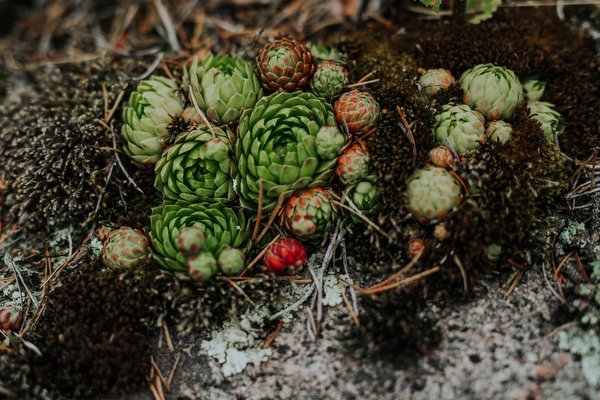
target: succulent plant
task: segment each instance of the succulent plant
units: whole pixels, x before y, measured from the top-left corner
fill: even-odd
[[[426,71],[419,79],[419,83],[422,87],[422,91],[428,95],[432,95],[443,89],[447,89],[451,84],[455,82],[455,79],[451,73],[445,69],[441,68],[437,69],[431,69]]]
[[[431,161],[434,166],[446,169],[452,168],[456,165],[456,161],[453,154],[447,147],[443,146],[439,146],[432,149],[429,153],[429,157]]]
[[[244,252],[249,234],[249,226],[245,216],[239,207],[230,208],[218,203],[192,203],[180,200],[174,203],[166,202],[162,205],[152,209],[150,237],[155,257],[160,265],[166,269],[178,273],[184,272],[189,261],[187,256],[179,251],[178,243],[181,230],[187,227],[196,227],[204,230],[206,237],[203,251],[199,254],[210,253],[216,259],[225,247],[241,248]]]
[[[472,109],[466,105],[456,105],[446,104],[435,116],[435,121],[432,126],[435,141],[441,145],[447,147],[445,140],[446,137],[458,154],[463,154],[470,151],[476,150],[485,136],[484,117],[477,111]]]
[[[350,133],[365,133],[377,125],[380,114],[380,110],[379,105],[373,96],[367,93],[354,90],[343,94],[335,104],[336,120],[341,127],[345,122]]]
[[[489,120],[503,119],[512,116],[518,106],[520,106],[524,99],[524,95],[523,88],[517,77],[513,71],[507,68],[490,64],[479,64],[468,70],[463,73],[460,79],[460,85],[464,92],[463,102],[475,109],[477,109]]]
[[[118,229],[108,232],[106,227],[101,232],[100,237],[104,242],[102,253],[102,258],[105,265],[112,268],[116,268],[129,269],[139,267],[142,263],[150,257],[149,241],[145,234],[139,229],[133,229],[127,226],[123,226]]]
[[[242,272],[245,264],[245,258],[244,254],[241,250],[229,247],[225,247],[221,252],[218,259],[218,265],[222,272],[228,275],[236,275]]]
[[[262,49],[256,59],[255,70],[262,83],[264,89],[268,91],[284,91],[291,92],[308,87],[310,80],[316,68],[315,60],[310,51],[306,46],[302,45],[295,40],[291,40],[284,38],[266,46]]]
[[[443,241],[447,240],[450,236],[450,234],[445,227],[445,223],[440,223],[435,226],[433,233],[433,237],[439,240],[439,241]]]
[[[317,134],[315,144],[317,153],[325,159],[334,160],[340,155],[342,149],[346,142],[346,138],[339,130],[336,126],[329,125],[325,126],[322,126]]]
[[[343,184],[350,185],[357,183],[369,175],[370,155],[362,148],[360,144],[356,143],[346,149],[342,155],[338,158],[335,172],[340,178],[340,180]]]
[[[487,247],[487,256],[490,260],[495,261],[499,259],[503,252],[503,247],[497,244],[492,244]]]
[[[291,238],[283,238],[269,245],[269,246],[263,260],[265,266],[268,272],[273,273],[277,273],[282,272],[291,275],[297,274],[302,268],[306,259],[306,250],[302,244],[298,240]]]
[[[322,238],[327,229],[329,229],[338,216],[339,208],[332,200],[339,200],[337,195],[330,191],[322,188],[315,188],[313,189],[301,189],[295,192],[289,199],[280,217],[280,223],[286,230],[301,240],[308,240]]]
[[[196,57],[189,69],[184,69],[184,77],[189,79],[194,96],[200,109],[204,111],[207,118],[220,124],[228,124],[238,120],[243,110],[252,108],[262,96],[263,91],[262,86],[254,72],[254,68],[239,57],[233,58],[227,55],[220,54],[216,56],[209,52],[200,65]]]
[[[415,239],[410,239],[407,244],[407,252],[410,258],[414,258],[425,246],[425,241],[421,238],[413,238]]]
[[[326,63],[332,60],[341,61],[339,62],[344,63],[347,61],[347,57],[337,49],[315,44],[308,42],[307,46],[315,59],[317,65]]]
[[[124,151],[137,165],[154,164],[159,160],[162,150],[160,139],[170,134],[167,128],[170,115],[182,114],[184,110],[177,94],[178,86],[174,80],[155,76],[150,79],[142,81],[136,90],[132,93],[128,104],[123,111],[123,123],[121,134],[124,144]]]
[[[236,196],[233,185],[233,175],[237,166],[232,161],[234,135],[231,131],[213,127],[214,139],[209,127],[201,124],[199,127],[189,132],[179,135],[172,146],[163,155],[155,167],[156,176],[154,185],[162,194],[164,198],[175,201],[180,199],[192,202],[204,201],[209,202],[227,202],[233,200]]]
[[[200,254],[204,250],[204,246],[206,242],[206,229],[204,225],[199,223],[195,226],[186,227],[180,229],[177,243],[179,251],[186,257],[191,257]]]
[[[511,124],[507,123],[502,120],[491,121],[485,132],[487,137],[494,141],[498,141],[504,143],[510,140],[513,129]]]
[[[244,112],[238,127],[238,139],[235,149],[238,166],[236,179],[241,202],[244,207],[254,211],[258,209],[260,193],[260,181],[263,185],[263,211],[268,212],[273,210],[280,195],[288,198],[296,189],[319,187],[325,186],[334,173],[337,158],[330,159],[331,152],[326,151],[321,154],[315,140],[322,126],[336,126],[333,110],[330,105],[311,94],[302,92],[290,93],[283,92],[272,94],[260,100],[253,110]]]
[[[527,92],[528,101],[531,102],[536,101],[540,101],[544,93],[546,87],[546,83],[538,80],[539,76],[534,76],[526,79],[524,83],[523,82],[523,87]]]
[[[460,186],[456,179],[444,169],[436,167],[425,167],[414,172],[408,182],[407,190],[408,192],[408,207],[412,213],[413,217],[422,223],[435,219],[441,220],[460,203]]]
[[[361,212],[366,215],[372,214],[380,209],[379,197],[380,193],[376,185],[374,184],[375,176],[369,176],[357,183],[346,186],[345,192],[348,197]],[[360,217],[351,212],[347,212],[355,223],[364,222]],[[346,199],[342,197],[342,203],[346,203]]]
[[[185,266],[186,270],[191,277],[198,282],[202,283],[210,280],[216,273],[218,269],[217,266],[217,261],[212,253],[208,252],[204,252],[197,255],[189,257]]]
[[[341,94],[344,88],[349,82],[349,73],[343,66],[335,63],[328,62],[318,65],[314,74],[312,77],[310,86],[313,94],[319,97],[323,97],[328,101],[338,98]]]
[[[0,310],[0,328],[5,331],[17,331],[20,329],[23,322],[23,315],[22,310],[12,305],[8,305],[1,309]]]
[[[553,140],[552,126],[554,126],[557,135],[563,134],[565,127],[560,121],[561,114],[554,110],[554,105],[550,103],[546,102],[535,101],[527,103],[530,110],[530,116],[541,123],[541,128],[546,138]]]

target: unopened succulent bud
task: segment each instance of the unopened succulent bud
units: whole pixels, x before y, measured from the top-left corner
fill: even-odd
[[[414,258],[419,252],[419,251],[425,247],[425,243],[423,239],[421,238],[416,238],[408,241],[407,245],[407,249],[409,257]]]
[[[227,247],[221,251],[218,260],[218,265],[222,272],[228,275],[237,275],[243,270],[245,262],[243,253],[241,250],[229,247]]]
[[[0,310],[0,327],[5,331],[18,331],[21,327],[23,320],[23,315],[22,311],[18,308],[9,304]]]
[[[204,253],[200,253],[199,255],[190,257],[186,266],[188,272],[193,279],[199,282],[205,282],[211,279],[217,270],[217,261],[211,253],[206,252]]]
[[[504,143],[510,140],[513,129],[511,124],[507,123],[502,120],[491,121],[486,130],[486,136],[488,136],[490,140],[494,141],[498,141]]]
[[[123,226],[106,234],[106,228],[103,228],[103,235],[106,235],[102,251],[104,264],[112,268],[120,268],[127,269],[139,267],[141,263],[150,257],[149,240],[141,230]]]
[[[432,149],[429,153],[430,159],[434,166],[446,169],[452,168],[456,166],[456,162],[453,154],[447,147],[439,146]]]
[[[199,254],[203,251],[206,240],[206,236],[202,228],[198,227],[185,227],[180,230],[178,240],[178,246],[179,250],[185,257],[189,257],[194,256]]]
[[[436,225],[434,229],[433,236],[440,241],[444,241],[450,237],[450,234],[445,227],[444,223],[439,223],[441,224]]]
[[[332,160],[338,157],[342,148],[346,142],[346,138],[339,130],[336,126],[326,125],[328,126],[322,126],[317,134],[315,143],[317,152],[319,155],[325,159]]]
[[[283,238],[269,245],[264,257],[264,264],[268,272],[273,273],[277,273],[284,272],[293,275],[299,272],[302,268],[306,259],[306,250],[302,244],[297,240],[292,238]]]
[[[439,68],[441,69],[434,69],[428,70],[419,78],[419,82],[422,87],[424,92],[429,95],[433,95],[442,89],[447,89],[451,84],[455,82],[455,79],[450,72],[445,69]]]

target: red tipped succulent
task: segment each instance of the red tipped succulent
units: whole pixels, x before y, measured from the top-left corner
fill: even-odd
[[[354,90],[343,94],[335,104],[336,120],[340,126],[347,125],[349,133],[366,133],[372,128],[376,126],[379,119],[380,113],[379,105],[373,96],[367,93]]]
[[[408,253],[409,257],[413,258],[418,254],[421,249],[425,247],[425,243],[423,239],[421,238],[416,238],[408,241],[407,247],[408,249]]]
[[[256,59],[255,71],[261,82],[264,89],[268,91],[286,91],[291,92],[308,87],[311,78],[316,68],[315,60],[308,48],[294,40],[284,38],[264,47],[259,54]]]
[[[298,240],[291,238],[284,238],[270,244],[265,254],[263,262],[268,272],[273,273],[286,273],[290,275],[296,275],[302,268],[306,259],[306,249]]]
[[[21,327],[23,320],[23,315],[22,311],[18,308],[12,305],[8,305],[0,310],[0,328],[5,331],[18,331]]]

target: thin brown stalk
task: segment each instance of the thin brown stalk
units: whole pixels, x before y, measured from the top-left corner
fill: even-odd
[[[466,272],[460,260],[457,255],[453,255],[455,256],[453,258],[456,264],[459,268],[461,272],[463,279],[464,289],[466,293],[468,290],[468,281],[467,277]]]
[[[280,320],[276,329],[268,338],[264,344],[262,348],[265,349],[269,348],[272,343],[278,335],[282,328],[283,324],[283,320]]]
[[[371,135],[372,133],[376,132],[377,128],[378,127],[374,127],[358,139],[358,140],[362,141],[363,140],[367,137]]]
[[[557,280],[558,275],[563,266],[570,257],[575,253],[576,253],[576,250],[574,250],[566,256],[559,264],[555,271],[553,276],[553,280]]]
[[[348,281],[340,276],[339,279],[349,286],[361,292],[365,291],[364,290],[358,286]]]
[[[262,258],[267,251],[270,245],[272,244],[281,237],[281,234],[278,234],[268,245],[264,247],[262,251],[252,260],[240,275],[241,276],[242,276],[254,265]]]
[[[108,117],[108,92],[105,84],[103,82],[102,87],[104,102],[104,120],[106,121]]]
[[[373,75],[377,74],[379,71],[379,69],[375,69],[377,70],[372,71],[359,80],[358,83],[362,82],[369,78]]]
[[[189,89],[190,96],[196,110],[204,122],[206,123],[210,130],[213,137],[213,138],[217,139],[213,129],[212,125],[204,114],[199,107],[194,93],[188,78],[187,80],[187,84]]]
[[[523,266],[517,263],[510,259],[508,259],[507,262],[513,266],[514,266],[522,270],[523,270],[527,269]]]
[[[317,339],[317,329],[315,319],[310,307],[306,306],[306,309],[310,323],[311,328],[312,328],[314,340],[316,343]]]
[[[156,363],[152,355],[151,356],[151,364],[157,373],[157,378],[161,378],[160,379],[166,387],[167,384],[162,373],[160,369]]]
[[[256,240],[255,244],[259,242],[263,237],[271,226],[279,211],[285,198],[285,196],[283,193],[279,196],[278,201],[267,222],[261,233]]]
[[[578,252],[575,253],[576,261],[576,262],[580,271],[587,282],[588,284],[593,285],[593,283],[585,271],[581,262],[580,256],[579,256]]]
[[[353,307],[348,299],[343,286],[342,285],[341,277],[338,276],[338,282],[339,284],[342,297],[347,307],[354,322],[357,327],[360,327],[360,323],[358,319],[357,315]]]
[[[573,180],[585,167],[591,160],[596,154],[597,153],[593,153],[582,163],[569,179],[569,181]]]
[[[165,338],[167,342],[168,347],[171,352],[174,352],[174,347],[172,343],[170,335],[167,324],[164,320],[162,324],[162,325],[164,332]]]
[[[424,252],[424,248],[421,248],[409,263],[401,270],[395,273],[385,280],[379,283],[365,289],[361,291],[363,291],[375,289],[387,285],[391,282],[397,280],[401,276],[402,276],[416,264]]]
[[[372,79],[374,80],[364,81],[360,81],[356,83],[347,85],[346,84],[345,88],[353,88],[363,86],[368,84],[373,83],[380,81],[380,79]]]
[[[151,378],[147,377],[146,378],[148,384],[153,395],[155,400],[162,400],[157,390],[152,383]]]
[[[466,197],[470,197],[470,194],[466,185],[460,176],[455,172],[451,170],[448,171],[448,172],[457,179],[463,188],[463,189],[465,192]]]
[[[109,109],[107,117],[105,119],[106,123],[110,122],[111,119],[118,108],[120,103],[122,100],[126,90],[128,83],[126,83],[122,90],[119,93],[116,100],[111,109]]]
[[[438,266],[432,268],[428,270],[413,276],[397,282],[393,284],[381,287],[371,290],[368,289],[363,292],[366,294],[375,294],[389,290],[395,288],[399,286],[403,286],[416,281],[424,277],[432,274],[438,272],[441,268]]]
[[[512,284],[505,294],[506,297],[510,296],[516,287],[517,285],[524,273],[524,271],[520,271],[514,279]]]
[[[167,390],[170,391],[170,388],[174,374],[180,360],[181,356],[181,354],[178,354],[174,364],[169,375],[167,382]]]
[[[158,391],[159,397],[160,395],[161,400],[166,400],[165,397],[162,387],[161,382],[158,376],[156,378],[156,382],[155,384]]]

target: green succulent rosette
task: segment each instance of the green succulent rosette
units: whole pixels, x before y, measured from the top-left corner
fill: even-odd
[[[445,104],[442,108],[435,116],[435,121],[432,127],[434,138],[436,142],[443,146],[449,147],[444,139],[447,138],[458,154],[463,154],[477,149],[485,136],[484,117],[477,111],[472,109],[468,106],[463,104],[459,105]]]
[[[174,203],[166,202],[162,205],[153,209],[151,218],[150,237],[154,255],[159,264],[165,269],[178,273],[185,273],[189,258],[180,252],[178,246],[179,233],[182,228],[197,226],[204,227],[206,236],[203,253],[211,253],[217,260],[221,251],[227,247],[239,248],[245,252],[250,232],[250,225],[240,207],[228,207],[220,203],[192,203],[181,200]]]
[[[332,191],[321,188],[297,190],[288,201],[283,211],[280,216],[280,223],[284,229],[301,240],[308,240],[321,239],[325,233],[333,224],[340,214],[338,205],[333,201],[339,201],[339,196]]]
[[[447,89],[451,84],[455,82],[455,78],[453,76],[448,70],[441,68],[437,69],[431,69],[426,71],[419,79],[419,84],[421,85],[423,92],[429,95],[433,95],[439,91]]]
[[[350,185],[345,188],[345,192],[347,196],[361,212],[367,216],[374,213],[380,209],[380,205],[379,200],[380,192],[374,182],[376,177],[374,175],[370,175],[360,182]],[[347,213],[355,223],[360,223],[365,221],[352,212],[347,212]],[[346,197],[342,198],[342,203],[347,203]]]
[[[322,97],[329,101],[338,97],[342,94],[343,89],[349,82],[349,74],[343,66],[329,62],[325,63],[319,64],[311,80],[311,84],[310,85],[312,93],[319,97]]]
[[[563,134],[565,127],[560,121],[561,114],[554,110],[554,105],[547,102],[534,101],[527,104],[530,110],[530,116],[541,123],[541,127],[545,137],[550,140],[554,140],[554,136],[552,130],[552,126],[554,126],[557,135]]]
[[[463,102],[472,108],[477,109],[484,115],[487,120],[503,119],[512,116],[518,106],[520,106],[524,99],[524,94],[522,85],[513,71],[507,68],[490,64],[479,64],[463,73],[460,79],[460,85],[464,92]]]
[[[347,61],[347,57],[337,49],[315,44],[309,42],[307,45],[308,48],[312,54],[316,59],[317,65],[326,63],[332,60],[341,61],[339,62],[346,63]]]
[[[160,139],[170,134],[167,128],[170,115],[182,114],[184,110],[177,93],[178,87],[174,80],[156,76],[150,79],[142,81],[136,90],[132,93],[128,104],[123,111],[123,123],[121,134],[124,144],[123,152],[139,166],[147,164],[155,164],[159,159],[163,150]]]
[[[263,211],[268,213],[274,209],[278,199],[282,195],[287,198],[297,189],[322,187],[326,185],[334,173],[337,157],[331,159],[317,152],[316,138],[321,126],[336,126],[335,117],[331,106],[311,93],[301,92],[282,92],[273,94],[260,100],[252,110],[246,110],[240,119],[235,152],[238,163],[238,171],[236,177],[241,202],[244,207],[253,211],[258,210],[261,181],[263,186]]]
[[[488,136],[490,140],[497,141],[504,143],[510,140],[512,135],[513,130],[512,125],[502,120],[491,121],[486,130],[486,136]]]
[[[426,167],[415,171],[409,180],[407,185],[408,201],[408,206],[414,218],[423,223],[433,219],[443,220],[447,214],[455,208],[460,203],[460,186],[457,180],[448,172],[444,169],[436,167]]]
[[[184,77],[189,78],[193,93],[200,109],[206,113],[207,118],[220,124],[228,124],[238,120],[242,111],[253,107],[263,94],[262,85],[254,72],[254,68],[239,57],[233,58],[227,55],[220,54],[216,56],[209,52],[201,64],[195,59],[189,69],[184,69]]]
[[[154,185],[162,194],[164,198],[175,201],[179,199],[192,202],[228,202],[234,200],[236,196],[233,183],[233,176],[237,167],[232,160],[234,135],[231,131],[213,127],[213,131],[217,140],[214,139],[210,129],[207,125],[202,125],[196,129],[178,136],[174,143],[157,163],[155,167],[156,176]],[[210,150],[215,142],[222,145],[224,151],[212,153]]]
[[[540,101],[545,91],[546,83],[538,80],[538,76],[534,76],[526,79],[523,84],[523,88],[527,91],[528,101],[531,102],[536,101]]]

